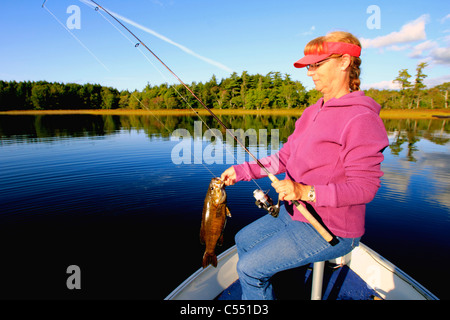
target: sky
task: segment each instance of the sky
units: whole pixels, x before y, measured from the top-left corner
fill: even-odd
[[[306,69],[295,69],[292,64],[302,57],[304,47],[310,40],[336,30],[348,31],[358,37],[362,44],[362,88],[397,89],[397,84],[392,82],[401,69],[407,69],[413,82],[418,63],[427,62],[425,84],[429,87],[450,81],[450,4],[449,0],[409,1],[353,0],[341,1],[255,0],[97,0],[99,4],[111,12],[132,31],[185,83],[208,82],[214,74],[218,80],[229,77],[233,72],[265,75],[270,72],[279,72],[303,83],[308,90],[314,87],[312,80],[306,75]],[[42,8],[43,0],[0,0],[0,81],[40,81],[71,83],[95,83],[123,90],[143,90],[147,84],[154,85],[179,83],[142,45],[135,47],[137,41],[103,11],[97,10],[90,0],[47,0]]]

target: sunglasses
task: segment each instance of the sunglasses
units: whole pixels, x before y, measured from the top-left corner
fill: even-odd
[[[331,57],[327,58],[323,60],[316,63],[310,64],[306,66],[307,70],[313,69],[317,69],[319,67],[323,64],[332,59],[334,59],[334,57]]]

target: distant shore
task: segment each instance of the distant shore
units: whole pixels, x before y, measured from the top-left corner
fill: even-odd
[[[1,111],[0,115],[63,115],[78,114],[101,115],[147,115],[170,116],[183,116],[196,115],[191,109],[178,109],[166,110],[160,109],[150,110],[136,109],[138,110],[124,109],[91,109],[87,110],[21,110]],[[384,119],[434,119],[434,116],[450,116],[450,109],[385,109],[380,111],[380,117]],[[300,116],[304,109],[289,109],[253,110],[231,109],[211,109],[216,115],[273,115]],[[206,109],[195,110],[201,115],[210,115]]]

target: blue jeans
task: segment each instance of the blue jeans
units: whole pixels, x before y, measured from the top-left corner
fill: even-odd
[[[237,269],[242,290],[242,300],[273,300],[274,296],[270,280],[272,276],[281,271],[306,265],[315,262],[337,258],[348,253],[359,244],[359,238],[339,238],[339,244],[332,246],[320,236],[320,235],[310,224],[293,220],[282,205],[279,216],[275,218],[268,214],[245,227],[236,234],[235,239],[239,257]]]

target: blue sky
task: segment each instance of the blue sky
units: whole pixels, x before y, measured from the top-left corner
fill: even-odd
[[[244,70],[252,74],[278,71],[300,81],[310,90],[314,84],[306,74],[306,69],[295,69],[292,64],[302,56],[304,47],[309,40],[335,30],[344,30],[354,33],[363,43],[362,88],[396,88],[392,81],[401,69],[407,69],[414,77],[416,65],[424,60],[430,64],[424,71],[428,76],[425,83],[430,86],[450,81],[450,4],[448,0],[416,1],[349,0],[345,1],[253,0],[98,0],[99,4],[113,12],[185,82],[206,82],[214,75],[219,79],[228,77],[233,71],[241,74]],[[144,57],[139,49],[114,27],[85,0],[48,0],[45,5],[47,10],[41,7],[43,0],[3,0],[0,4],[0,80],[33,81],[42,80],[70,83],[97,83],[119,89],[142,90],[146,84],[176,83],[175,79],[163,69],[157,61],[150,56]]]

